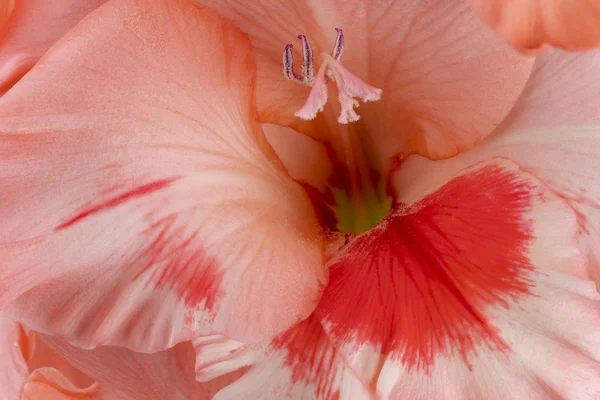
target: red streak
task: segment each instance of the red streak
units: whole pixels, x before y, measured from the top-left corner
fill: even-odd
[[[336,376],[343,364],[329,338],[324,331],[318,319],[312,316],[272,340],[271,346],[275,349],[285,349],[287,353],[284,364],[292,370],[292,382],[307,385],[315,385],[315,400],[334,400],[339,399],[339,391],[333,388]]]
[[[532,269],[526,254],[531,239],[531,223],[525,214],[531,209],[532,185],[514,172],[495,166],[487,166],[454,179],[425,199],[409,207],[402,206],[374,230],[358,237],[346,248],[345,254],[331,266],[329,283],[315,314],[333,324],[329,335],[339,344],[352,340],[358,344],[373,344],[407,367],[429,371],[437,354],[458,355],[468,364],[467,356],[477,345],[504,352],[509,349],[485,316],[486,309],[491,306],[509,306],[510,301],[529,294],[528,272]]]
[[[192,219],[179,213],[165,215],[159,220],[148,221],[149,227],[137,234],[143,237],[141,248],[131,249],[132,254],[127,259],[127,264],[134,272],[133,279],[146,279],[148,285],[158,288],[165,288],[170,290],[189,307],[194,307],[203,302],[206,309],[214,314],[221,291],[223,273],[212,258],[206,255],[204,247],[196,239],[194,229],[189,229],[188,222]],[[57,227],[56,231],[68,228],[90,216],[112,209],[134,199],[138,199],[166,188],[181,178],[171,177],[146,184],[125,192],[102,203],[89,208]],[[158,209],[163,216],[167,210]]]
[[[130,200],[144,196],[165,188],[180,178],[181,177],[170,177],[143,185],[126,192],[103,203],[94,206],[84,211],[67,221],[57,226],[55,230],[57,231],[68,228],[90,216],[110,209],[118,206]]]
[[[203,306],[214,318],[218,301],[222,294],[221,287],[224,271],[219,268],[214,259],[207,255],[203,246],[199,243],[194,230],[190,230],[187,224],[190,219],[181,214],[173,214],[153,224],[144,234],[151,238],[147,246],[140,251],[132,264],[136,269],[137,273],[134,279],[139,279],[144,275],[148,277],[148,283],[156,287],[164,287],[171,290],[190,307],[194,307],[204,302]]]

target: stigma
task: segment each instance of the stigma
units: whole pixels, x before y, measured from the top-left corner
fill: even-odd
[[[297,35],[302,43],[302,51],[303,59],[301,73],[297,73],[294,68],[292,50],[293,44],[286,44],[283,54],[283,73],[288,80],[311,87],[311,91],[303,107],[294,114],[298,117],[305,120],[312,120],[323,110],[328,98],[328,83],[334,81],[338,90],[338,100],[341,106],[341,111],[338,121],[341,125],[360,120],[359,116],[353,109],[359,106],[357,98],[365,102],[376,101],[381,98],[382,90],[369,85],[341,65],[341,61],[344,51],[344,37],[342,29],[336,27],[337,35],[336,40],[331,54],[323,53],[319,54],[322,60],[319,70],[315,74],[315,59],[311,43],[305,35]]]

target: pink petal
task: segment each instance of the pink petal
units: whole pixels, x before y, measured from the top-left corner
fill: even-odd
[[[170,349],[152,354],[145,354],[118,347],[105,346],[90,350],[84,350],[69,344],[65,341],[57,338],[43,336],[42,339],[55,351],[81,370],[97,381],[102,390],[103,398],[119,400],[210,400],[216,392],[236,379],[238,375],[229,375],[209,383],[197,383],[194,376],[194,350],[189,342],[181,343]]]
[[[50,1],[40,0],[18,0],[15,4],[15,8],[10,20],[0,33],[0,95],[6,91],[32,67],[46,52],[55,42],[87,15],[108,0],[54,0]],[[0,2],[0,26],[2,26],[2,2]]]
[[[74,385],[58,371],[53,369],[46,368],[33,371],[28,380],[24,386],[21,400],[100,400],[104,398],[98,386],[94,385],[88,388],[80,389]]]
[[[532,172],[570,205],[577,216],[581,244],[589,260],[587,271],[582,271],[580,276],[595,280],[600,288],[600,181],[596,172],[600,167],[600,137],[597,130],[600,125],[600,98],[596,95],[600,89],[597,68],[600,52],[594,51],[581,54],[567,54],[550,51],[539,58],[532,78],[515,108],[494,134],[474,150],[442,163],[432,164],[420,158],[409,159],[403,164],[395,179],[396,188],[402,188],[401,193],[405,196],[420,192],[424,184],[473,163],[495,156],[508,157],[527,170]]]
[[[547,45],[558,47],[569,50],[581,50],[591,48],[600,45],[600,3],[596,0],[582,0],[578,1],[566,0],[471,0],[473,6],[482,19],[486,22],[516,48],[523,51],[538,50]]]
[[[23,332],[19,324],[8,318],[0,317],[0,398],[5,399],[17,399],[22,389],[22,386],[26,380],[29,373],[27,362],[23,354],[23,350],[20,345],[20,340],[24,337]],[[28,344],[25,339],[24,344]]]
[[[532,275],[532,296],[509,310],[501,309],[490,310],[488,314],[501,335],[513,350],[503,355],[488,351],[481,351],[470,359],[470,365],[466,365],[459,360],[440,360],[430,374],[406,373],[387,363],[383,366],[379,385],[389,387],[391,398],[402,398],[408,393],[417,398],[436,400],[470,398],[495,400],[512,399],[544,400],[549,399],[594,399],[600,392],[600,315],[599,307],[600,297],[591,282],[555,271],[545,269]],[[396,383],[390,378],[402,373],[402,379]]]
[[[320,190],[324,189],[333,170],[333,169],[326,146],[298,132],[286,127],[270,124],[263,124],[263,128],[266,138],[273,149],[288,171],[289,175],[297,181],[307,183]]]
[[[83,21],[51,50],[35,68],[0,100],[0,219],[3,225],[0,235],[0,309],[38,331],[64,337],[84,348],[109,343],[146,351],[158,351],[200,333],[219,332],[238,339],[255,340],[284,330],[313,311],[326,278],[317,221],[303,190],[275,166],[252,107],[253,75],[249,44],[213,13],[179,0],[130,0],[107,3]]]
[[[421,154],[431,158],[444,158],[467,149],[492,132],[508,113],[521,92],[531,71],[534,59],[518,55],[486,29],[466,2],[459,0],[446,0],[429,3],[418,0],[373,2],[329,0],[314,6],[307,2],[279,1],[261,1],[252,3],[211,0],[194,0],[202,4],[207,4],[234,21],[247,33],[256,49],[258,74],[257,96],[261,121],[285,125],[320,138],[328,130],[318,123],[312,125],[294,118],[294,112],[301,108],[309,93],[309,89],[287,82],[281,73],[281,52],[286,43],[295,43],[297,34],[302,33],[310,38],[315,54],[330,51],[335,40],[337,27],[344,28],[345,42],[343,65],[363,81],[383,90],[382,101],[361,106],[361,120],[366,123],[365,134],[372,135],[383,151]]]
[[[231,400],[245,398],[256,400],[281,399],[304,399],[319,400],[342,399],[365,400],[372,399],[373,395],[365,387],[336,351],[317,319],[312,316],[261,346],[247,346],[221,338],[206,338],[195,343],[199,357],[208,357],[209,362],[197,364],[199,379],[204,379],[242,367],[248,369],[242,377],[216,394],[214,400]]]
[[[597,94],[600,89],[600,79],[598,75],[598,66],[600,62],[600,51],[596,50],[583,53],[572,54],[554,50],[550,50],[537,58],[531,77],[527,84],[521,97],[500,127],[498,131],[526,131],[577,126],[600,125],[600,101]]]
[[[520,170],[514,163],[504,160],[492,160],[471,167],[445,179],[431,180],[420,196],[402,205],[377,228],[352,240],[330,264],[330,281],[316,312],[333,342],[353,368],[385,398],[397,388],[415,398],[503,398],[504,392],[487,391],[486,382],[493,378],[481,363],[507,359],[517,351],[512,340],[500,329],[496,316],[517,313],[537,295],[535,279],[549,269],[566,275],[585,268],[576,241],[576,219],[567,204],[531,175]],[[449,386],[447,391],[441,391],[441,382]],[[539,398],[521,395],[514,398]],[[521,393],[538,393],[528,389]]]
[[[0,317],[0,332],[2,332],[2,341],[0,345],[0,398],[10,400],[15,399],[34,400],[100,399],[99,388],[90,378],[84,375],[47,347],[43,342],[39,341],[35,334],[12,320],[4,317]]]

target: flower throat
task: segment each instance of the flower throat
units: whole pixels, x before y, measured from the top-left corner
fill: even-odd
[[[301,75],[295,71],[293,63],[292,44],[286,44],[283,54],[283,72],[285,77],[292,81],[312,88],[304,106],[294,114],[299,118],[309,121],[314,120],[321,111],[324,115],[318,122],[321,127],[325,125],[330,134],[325,143],[333,171],[323,192],[305,184],[303,184],[325,226],[334,231],[349,233],[361,233],[371,229],[391,211],[392,199],[387,190],[387,184],[369,158],[361,130],[357,124],[349,124],[359,120],[360,116],[353,110],[360,105],[357,98],[365,102],[380,100],[382,90],[369,85],[343,67],[340,63],[344,50],[344,35],[342,29],[336,27],[337,37],[331,54],[321,53],[322,64],[315,74],[315,63],[312,45],[305,35],[297,35],[302,43],[303,62]],[[328,87],[329,82],[335,82],[338,91],[339,115],[335,120],[332,107],[327,107]]]

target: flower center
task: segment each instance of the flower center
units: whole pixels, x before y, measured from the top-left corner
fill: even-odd
[[[342,66],[340,62],[344,51],[344,37],[342,29],[336,27],[337,37],[331,54],[321,53],[321,64],[316,74],[313,50],[311,43],[305,35],[298,36],[302,43],[303,62],[301,75],[295,71],[293,63],[292,44],[286,44],[283,54],[283,74],[291,81],[311,87],[310,93],[303,107],[294,114],[298,117],[309,121],[315,119],[320,111],[325,113],[330,138],[325,142],[334,171],[324,192],[316,193],[314,187],[307,191],[319,211],[332,217],[325,218],[329,229],[349,233],[360,233],[371,229],[391,211],[392,199],[387,192],[387,184],[372,161],[365,143],[364,126],[349,123],[358,121],[361,117],[353,110],[360,105],[357,99],[367,102],[380,100],[382,90],[369,85]],[[333,109],[326,110],[328,95],[328,85],[331,81],[337,86],[339,106],[339,115],[333,124],[328,116],[332,114]]]

